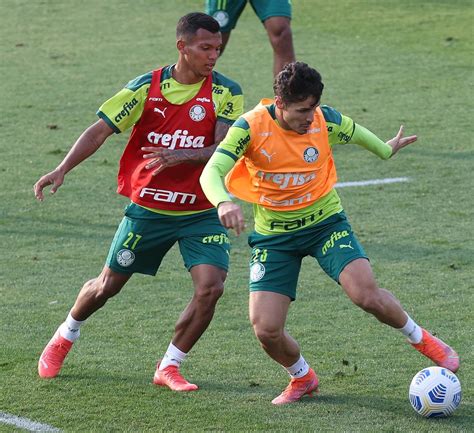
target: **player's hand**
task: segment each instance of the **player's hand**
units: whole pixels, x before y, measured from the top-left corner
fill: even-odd
[[[245,230],[245,226],[244,217],[240,206],[231,201],[220,202],[217,209],[219,219],[224,227],[234,229],[237,235],[239,235]]]
[[[152,175],[155,176],[166,168],[179,164],[186,161],[186,156],[185,151],[181,150],[170,150],[165,148],[159,147],[142,147],[141,150],[148,152],[142,157],[148,159],[153,159],[144,167],[147,169],[154,169]]]
[[[418,136],[414,135],[406,137],[403,137],[404,128],[401,124],[399,131],[395,137],[385,143],[389,144],[392,148],[392,156],[396,154],[399,150],[408,145],[416,141]]]
[[[61,185],[63,184],[65,175],[61,170],[55,168],[55,170],[43,176],[35,183],[34,188],[34,192],[35,196],[38,200],[43,201],[44,197],[43,193],[43,189],[49,185],[53,185],[50,191],[51,194],[54,194]]]

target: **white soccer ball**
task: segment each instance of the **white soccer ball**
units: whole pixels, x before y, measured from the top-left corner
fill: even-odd
[[[446,368],[438,367],[430,367],[422,370],[416,374],[411,382],[409,390],[409,400],[414,410],[421,415],[428,418],[435,417],[445,417],[451,415],[460,404],[462,395],[460,382],[456,375]]]

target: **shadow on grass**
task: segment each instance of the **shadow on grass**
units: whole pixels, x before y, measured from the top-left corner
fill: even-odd
[[[140,386],[150,384],[152,383],[153,375],[153,371],[148,377],[138,373],[134,374],[130,373],[126,374],[113,373],[101,371],[91,372],[63,372],[53,380],[62,382],[73,381],[80,383],[84,383],[98,385],[106,383],[109,384],[115,384],[118,386],[122,384],[135,385]]]
[[[165,387],[157,387],[152,384],[153,370],[146,374],[139,372],[118,373],[95,370],[85,371],[65,372],[53,380],[39,380],[45,384],[54,384],[51,389],[57,391],[63,388],[66,393],[69,388],[68,381],[84,388],[99,388],[105,385],[108,389],[114,388],[118,394],[125,390],[129,394],[148,398],[157,396],[163,404],[172,404],[177,401],[201,395],[202,403],[205,407],[211,400],[246,406],[263,405],[273,409],[277,409],[270,401],[279,394],[282,389],[270,384],[258,384],[246,381],[240,381],[236,378],[222,382],[217,376],[215,380],[194,380],[190,377],[193,382],[199,384],[199,391],[191,393],[180,393],[172,392]],[[397,416],[412,416],[419,420],[424,420],[411,410],[407,399],[378,394],[374,395],[347,393],[349,394],[332,394],[318,393],[315,397],[305,396],[299,402],[279,408],[277,410],[292,411],[317,406],[319,410],[324,410],[330,412],[337,412],[341,409],[350,411],[359,408],[365,410],[387,413],[387,417],[391,419]],[[469,404],[465,404],[454,416],[436,422],[449,422],[450,426],[470,424],[473,417],[472,411]]]

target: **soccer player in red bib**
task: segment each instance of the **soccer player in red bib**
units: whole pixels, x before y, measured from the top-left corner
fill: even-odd
[[[459,357],[453,349],[421,327],[407,314],[392,293],[378,286],[366,254],[348,222],[335,187],[337,176],[331,147],[337,144],[356,143],[384,159],[388,159],[404,147],[416,141],[416,136],[403,137],[403,127],[395,137],[385,143],[367,129],[328,106],[320,106],[323,84],[319,73],[304,63],[297,62],[287,65],[274,81],[275,100],[264,100],[255,108],[236,121],[204,169],[201,179],[204,191],[214,205],[224,226],[235,229],[238,235],[244,228],[243,213],[224,188],[223,181],[234,196],[253,204],[256,230],[249,236],[249,244],[252,248],[250,263],[250,318],[256,335],[267,354],[287,370],[292,379],[286,389],[271,402],[277,405],[291,403],[318,389],[318,378],[303,357],[297,342],[290,336],[285,327],[289,306],[296,297],[297,282],[303,257],[312,256],[329,276],[339,284],[354,303],[383,323],[399,330],[417,350],[437,364],[455,372],[459,366]]]
[[[51,194],[61,186],[67,173],[95,152],[110,135],[133,128],[120,162],[118,177],[118,192],[131,200],[112,242],[105,265],[99,276],[85,283],[66,319],[59,327],[41,355],[38,365],[39,377],[50,378],[57,376],[74,341],[79,337],[81,324],[112,297],[117,294],[134,273],[155,275],[164,256],[174,244],[178,243],[185,265],[191,275],[194,287],[193,297],[177,321],[173,337],[165,354],[158,362],[153,382],[159,386],[166,386],[175,391],[192,391],[198,389],[197,385],[187,382],[178,369],[188,353],[207,328],[213,316],[216,304],[222,293],[228,267],[229,243],[226,230],[220,223],[215,209],[205,196],[199,184],[199,178],[206,162],[225,135],[229,127],[243,112],[243,97],[239,85],[213,70],[220,52],[222,41],[218,21],[203,13],[192,13],[180,18],[177,28],[178,60],[176,64],[160,68],[130,81],[127,86],[102,105],[98,112],[99,120],[84,131],[67,155],[56,169],[40,178],[34,187],[36,198],[43,201],[43,189],[51,184]]]

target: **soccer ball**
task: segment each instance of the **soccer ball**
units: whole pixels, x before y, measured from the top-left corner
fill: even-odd
[[[414,410],[421,415],[428,418],[435,417],[445,417],[451,415],[460,404],[462,395],[460,382],[456,375],[446,368],[438,367],[430,367],[422,370],[415,375],[411,382],[409,390],[409,400]]]

